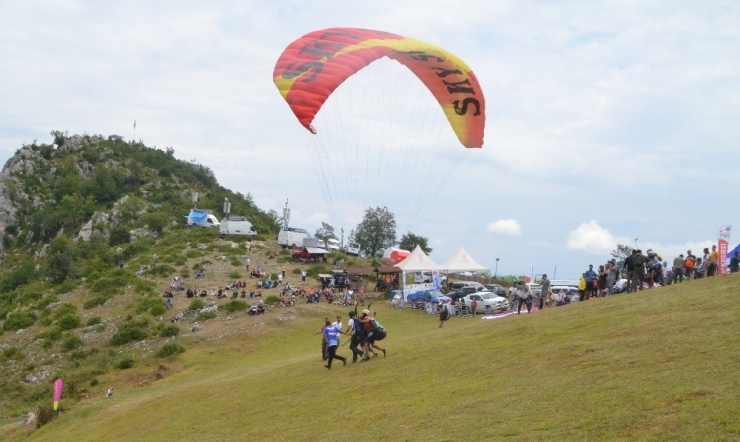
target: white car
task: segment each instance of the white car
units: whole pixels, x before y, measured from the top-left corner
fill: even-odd
[[[483,291],[485,292],[478,292],[467,295],[461,300],[463,304],[470,308],[472,300],[475,299],[477,304],[476,307],[476,313],[485,313],[487,314],[499,311],[505,311],[509,309],[509,304],[506,299],[493,293]]]
[[[431,283],[433,280],[433,275],[431,271],[425,271],[421,272],[414,272],[414,279],[416,283]],[[440,283],[444,285],[447,279],[446,275],[440,275]]]

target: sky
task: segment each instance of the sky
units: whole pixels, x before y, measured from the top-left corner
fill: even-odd
[[[461,247],[493,273],[523,275],[546,273],[554,279],[575,279],[591,264],[603,264],[617,243],[655,249],[668,261],[690,248],[697,254],[715,242],[721,225],[740,225],[740,209],[733,206],[740,183],[740,150],[740,4],[733,1],[496,1],[396,0],[392,2],[300,1],[126,1],[0,1],[0,164],[26,143],[52,143],[51,131],[124,136],[161,149],[172,147],[177,158],[209,166],[223,186],[252,196],[260,209],[281,211],[287,200],[291,209],[290,225],[314,232],[325,221],[348,232],[360,221],[364,207],[391,204],[399,237],[408,231],[428,238],[434,261],[444,262]],[[486,99],[486,129],[483,149],[468,150],[448,144],[449,129],[434,107],[429,95],[397,70],[402,66],[378,62],[357,74],[358,83],[335,91],[348,97],[317,114],[318,135],[312,135],[299,124],[272,82],[274,62],[289,43],[309,32],[330,27],[357,27],[397,33],[443,47],[463,59],[475,72]],[[363,179],[332,159],[342,155],[320,154],[325,147],[354,141],[372,144],[382,135],[384,153],[344,159],[349,166],[369,169],[379,156],[393,158]],[[417,106],[431,117],[418,122]],[[423,138],[430,126],[438,136]],[[377,112],[390,106],[400,114]],[[326,135],[332,128],[344,141]]]

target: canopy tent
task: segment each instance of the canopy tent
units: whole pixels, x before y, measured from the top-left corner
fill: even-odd
[[[410,254],[410,255],[401,262],[395,265],[395,266],[399,268],[404,272],[429,271],[438,269],[441,267],[428,257],[418,245]]]
[[[478,263],[467,253],[463,247],[460,247],[458,251],[449,259],[440,265],[438,268],[442,270],[446,270],[448,272],[460,272],[467,271],[471,272],[476,271],[485,271],[490,269]]]

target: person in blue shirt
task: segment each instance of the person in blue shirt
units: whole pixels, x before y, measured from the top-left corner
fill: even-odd
[[[597,286],[593,284],[596,277],[597,279],[597,273],[593,269],[593,265],[589,265],[589,270],[584,273],[586,280],[586,299],[589,299],[591,296],[596,297],[597,293]]]
[[[347,362],[347,358],[336,355],[336,351],[339,343],[339,335],[344,333],[341,330],[339,325],[332,325],[328,318],[325,322],[325,327],[323,331],[324,339],[327,345],[328,361],[324,368],[331,369],[333,359],[337,359],[342,361],[345,366]]]

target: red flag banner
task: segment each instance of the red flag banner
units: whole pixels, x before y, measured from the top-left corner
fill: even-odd
[[[718,265],[718,274],[723,275],[728,273],[727,261],[727,254],[729,250],[729,245],[731,233],[731,225],[722,226],[719,230],[718,239],[719,260]]]

